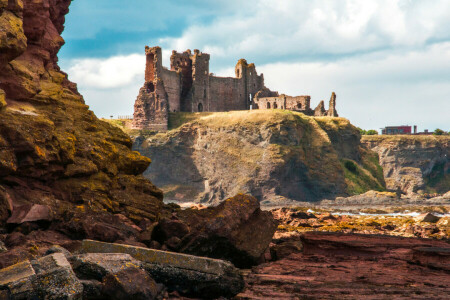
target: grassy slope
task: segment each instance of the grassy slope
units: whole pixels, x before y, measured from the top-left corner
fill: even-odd
[[[339,135],[341,130],[346,130],[353,134],[358,134],[357,129],[347,120],[343,118],[334,118],[324,117],[316,118],[307,116],[303,114],[286,110],[255,110],[251,111],[239,111],[208,113],[170,113],[169,131],[165,133],[151,134],[156,139],[165,140],[178,134],[182,126],[189,123],[197,126],[214,129],[236,128],[250,132],[264,126],[278,138],[273,138],[267,148],[255,147],[249,142],[244,149],[240,142],[230,139],[222,142],[226,147],[221,148],[226,154],[236,158],[234,169],[231,162],[230,169],[239,173],[239,166],[242,162],[257,167],[255,163],[261,160],[263,156],[269,155],[274,160],[285,160],[296,157],[305,162],[309,169],[311,178],[319,179],[332,178],[336,176],[344,176],[348,194],[359,194],[371,189],[380,190],[385,190],[382,170],[378,162],[378,156],[374,153],[361,148],[361,161],[351,160],[357,167],[356,171],[351,172],[345,166],[345,162],[350,159],[343,158],[339,159],[334,151],[329,150],[331,142],[327,132],[333,131]],[[300,127],[301,129],[298,144],[294,145],[285,141],[294,132],[288,132]],[[124,128],[123,120],[104,120],[124,129],[127,133],[133,135],[141,133],[134,130]],[[324,157],[327,164],[323,165]]]

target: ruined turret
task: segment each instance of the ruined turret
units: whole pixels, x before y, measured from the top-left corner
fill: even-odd
[[[329,102],[329,108],[327,112],[327,116],[334,117],[338,117],[338,114],[336,110],[336,95],[333,91]]]
[[[325,109],[324,102],[322,99],[316,108],[315,108],[314,112],[314,116],[325,116],[327,112]]]

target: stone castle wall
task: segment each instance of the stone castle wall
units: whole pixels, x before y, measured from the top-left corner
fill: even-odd
[[[254,64],[248,64],[245,59],[240,59],[237,63],[235,69],[236,77],[217,77],[212,75],[209,70],[210,55],[195,49],[193,55],[190,50],[180,53],[173,51],[170,59],[171,63],[170,70],[162,66],[162,52],[160,47],[146,47],[146,60],[145,83],[136,100],[133,121],[133,128],[138,129],[166,130],[168,126],[168,112],[200,112],[204,111],[215,112],[237,110],[248,110],[252,104],[254,109],[271,109],[275,108],[299,111],[311,115],[333,115],[335,111],[335,93],[333,103],[330,99],[330,106],[334,107],[328,112],[319,107],[314,111],[310,109],[310,96],[300,96],[294,97],[278,94],[265,87],[263,74],[258,75]]]

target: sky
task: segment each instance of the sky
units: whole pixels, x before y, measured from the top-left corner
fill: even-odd
[[[87,103],[98,117],[132,115],[134,102],[144,81],[145,57],[144,46],[160,46],[163,50],[163,64],[169,68],[169,58],[172,50],[198,49],[211,54],[210,71],[219,76],[234,76],[234,66],[241,57],[256,64],[257,73],[264,73],[265,85],[273,90],[290,95],[310,95],[312,109],[322,100],[327,104],[333,90],[337,95],[337,110],[340,116],[347,118],[355,125],[364,129],[379,129],[384,126],[401,125],[418,125],[419,130],[439,128],[450,131],[450,0],[206,0],[131,0],[74,0],[65,23],[66,28],[62,35],[66,42],[59,54],[60,65],[69,75],[70,80],[76,82]]]

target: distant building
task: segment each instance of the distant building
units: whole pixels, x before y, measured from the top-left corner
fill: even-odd
[[[381,129],[383,135],[399,135],[404,134],[423,135],[430,135],[433,133],[428,131],[428,129],[424,129],[424,132],[417,132],[417,125],[413,125],[413,133],[412,130],[412,126],[407,125],[403,125],[401,126],[385,126],[387,127]]]
[[[385,135],[407,134],[411,134],[412,132],[412,127],[407,125],[403,125],[401,126],[387,126],[384,128],[382,128],[382,134]]]

